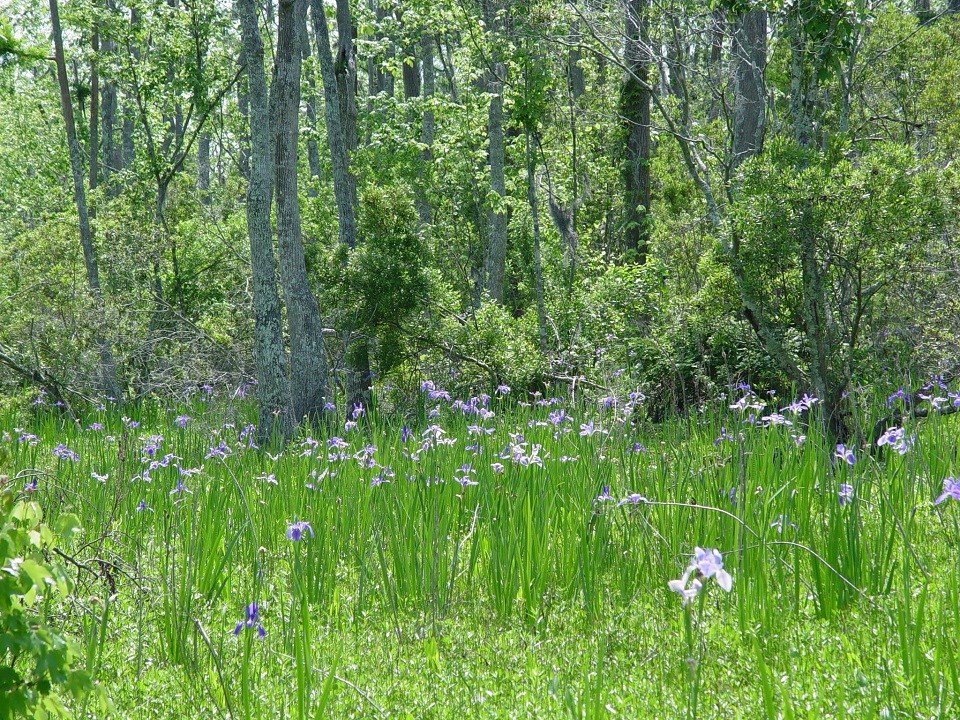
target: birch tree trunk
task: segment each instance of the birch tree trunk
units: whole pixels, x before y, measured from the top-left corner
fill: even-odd
[[[280,0],[278,16],[279,26],[273,82],[270,98],[272,130],[275,138],[275,191],[280,269],[287,312],[290,343],[290,379],[293,409],[296,418],[318,418],[322,415],[327,393],[327,365],[318,303],[309,285],[301,234],[297,179],[298,140],[302,49],[299,42],[299,28],[304,21],[307,0]]]
[[[264,51],[258,23],[255,0],[237,0],[237,9],[240,16],[249,92],[251,151],[251,169],[247,191],[246,211],[251,257],[251,268],[254,310],[255,352],[258,385],[257,389],[258,411],[258,440],[265,443],[276,436],[285,440],[293,436],[294,428],[293,411],[287,372],[271,225],[272,161],[270,122],[264,67]]]
[[[49,5],[62,113],[64,121],[69,152],[73,183],[74,199],[78,212],[79,230],[89,291],[92,295],[98,322],[103,325],[103,303],[97,259],[86,201],[82,153],[77,137],[70,87],[66,67],[61,25],[57,0],[49,0]],[[99,350],[101,390],[109,397],[120,399],[121,392],[117,378],[116,364],[109,342],[103,337],[101,328],[97,328],[96,341]]]

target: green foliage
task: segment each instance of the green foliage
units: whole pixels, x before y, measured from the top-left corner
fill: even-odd
[[[52,549],[65,543],[69,546],[71,536],[78,530],[79,519],[73,515],[60,515],[53,529],[42,522],[43,514],[38,503],[27,500],[15,501],[12,488],[0,488],[0,719],[35,718],[40,719],[72,716],[63,700],[68,696],[78,701],[92,694],[102,697],[102,691],[93,685],[88,674],[81,669],[82,657],[79,647],[67,636],[44,620],[45,614],[72,591],[72,582],[63,565],[49,559]]]
[[[537,324],[535,312],[531,311],[519,317],[512,316],[501,306],[486,299],[470,317],[448,316],[441,321],[436,331],[436,338],[441,347],[449,349],[448,357],[459,360],[458,387],[496,387],[500,382],[519,389],[541,386],[546,368],[545,358],[540,354],[537,345]]]
[[[351,299],[361,326],[376,333],[379,343],[377,358],[380,372],[387,372],[400,361],[403,351],[403,328],[409,317],[426,302],[429,289],[425,268],[429,260],[423,239],[417,227],[417,217],[412,203],[404,188],[370,186],[362,196],[358,227],[359,243],[350,254],[344,285],[345,296]]]
[[[948,192],[949,177],[936,168],[919,162],[902,146],[880,145],[867,154],[852,160],[801,152],[789,144],[774,146],[768,154],[745,168],[738,201],[731,210],[732,231],[740,238],[745,290],[780,327],[801,331],[807,322],[802,254],[811,246],[825,287],[835,363],[850,372],[860,361],[883,353],[889,328],[897,322],[887,308],[927,281],[928,263],[938,253],[940,242],[955,218]]]

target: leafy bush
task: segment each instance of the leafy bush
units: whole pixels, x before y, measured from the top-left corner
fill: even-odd
[[[11,488],[0,489],[0,719],[66,717],[71,715],[63,700],[64,695],[80,700],[92,694],[102,696],[85,671],[80,669],[81,653],[72,640],[45,622],[42,611],[57,597],[62,600],[71,592],[72,582],[63,566],[49,559],[50,551],[79,528],[77,518],[72,515],[61,516],[54,530],[42,523],[42,509],[35,501],[16,501]]]

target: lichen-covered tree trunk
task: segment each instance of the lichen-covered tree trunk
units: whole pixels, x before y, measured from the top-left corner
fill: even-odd
[[[88,155],[89,159],[88,176],[88,185],[91,191],[96,189],[99,180],[100,136],[99,122],[100,118],[100,92],[99,71],[98,67],[100,47],[99,30],[94,26],[91,41],[92,56],[90,66],[90,100],[88,133],[89,141]]]
[[[349,0],[336,0],[336,11],[338,42],[334,71],[340,109],[340,122],[347,156],[358,148],[357,126],[357,103],[356,98],[357,74],[354,44],[355,29]],[[343,327],[345,350],[344,380],[347,410],[358,405],[369,406],[371,396],[370,387],[371,381],[370,358],[367,338],[362,318],[352,318]],[[358,202],[356,182],[353,175],[348,173],[345,185],[349,196],[349,203],[356,217]],[[358,241],[354,228],[354,244]]]
[[[287,370],[271,223],[272,159],[270,124],[266,83],[264,72],[264,51],[257,19],[255,0],[237,0],[237,9],[240,16],[249,93],[251,151],[251,169],[247,191],[246,212],[250,247],[255,331],[254,339],[257,374],[258,432],[260,442],[268,441],[275,436],[285,440],[294,434],[294,420]]]
[[[767,18],[765,9],[757,8],[739,15],[734,22],[732,42],[733,88],[734,92],[732,134],[732,164],[734,169],[747,159],[762,151],[765,127],[765,74],[767,43]]]
[[[82,154],[77,135],[69,82],[66,67],[59,11],[57,0],[49,0],[49,4],[54,42],[56,63],[62,113],[69,151],[75,203],[77,207],[80,237],[87,279],[88,289],[92,296],[99,323],[104,325],[102,296],[97,257],[87,209]],[[95,340],[99,350],[101,390],[109,397],[120,399],[121,395],[115,359],[109,342],[98,327]]]
[[[208,132],[204,132],[199,135],[197,142],[197,188],[199,192],[201,202],[204,204],[210,204],[210,197],[209,193],[211,176],[211,160],[210,156],[211,148],[211,137]]]
[[[349,153],[342,120],[341,105],[327,20],[324,13],[322,0],[311,0],[311,16],[323,84],[327,144],[331,160],[335,202],[337,206],[339,241],[348,248],[356,247],[356,225],[354,200],[355,194],[355,180],[349,170]]]
[[[308,125],[308,132],[306,141],[308,164],[311,182],[307,190],[308,196],[317,198],[318,192],[317,185],[320,175],[320,157],[316,135],[318,119],[317,113],[316,88],[313,69],[310,60],[312,56],[312,48],[305,14],[303,23],[300,28],[300,43],[306,79],[307,95],[304,101]]]
[[[306,8],[306,0],[280,0],[278,16],[279,26],[273,82],[270,99],[271,113],[271,129],[275,137],[274,157],[277,236],[280,256],[280,270],[288,319],[290,350],[290,378],[293,407],[296,419],[321,417],[327,397],[327,366],[319,307],[309,283],[301,234],[297,171],[302,53],[299,30]]]
[[[506,196],[505,169],[505,146],[503,122],[503,75],[506,71],[505,66],[499,63],[494,66],[486,83],[487,91],[490,95],[487,130],[488,136],[488,159],[490,190],[490,200],[487,210],[487,240],[484,262],[486,289],[491,299],[498,303],[503,303],[504,299],[506,261],[508,238],[508,217],[505,206]]]
[[[545,312],[543,273],[541,246],[541,237],[538,199],[535,176],[535,158],[531,131],[527,129],[525,136],[527,177],[527,186],[528,204],[531,212],[532,222],[534,282],[538,324],[539,351],[544,355],[547,350],[546,310]]]
[[[434,44],[433,37],[426,31],[421,38],[422,65],[423,77],[422,92],[425,103],[422,116],[421,139],[422,146],[421,158],[425,171],[418,176],[417,193],[415,203],[421,228],[428,228],[432,223],[433,209],[428,194],[432,175],[431,168],[433,161],[433,148],[435,132],[435,114],[430,104],[435,92]]]
[[[620,108],[626,132],[624,169],[624,246],[626,253],[640,263],[645,262],[649,249],[651,192],[650,169],[651,142],[650,123],[651,89],[649,82],[650,50],[648,27],[649,0],[630,0],[626,6],[625,29],[626,36],[625,53],[625,75],[622,88]]]

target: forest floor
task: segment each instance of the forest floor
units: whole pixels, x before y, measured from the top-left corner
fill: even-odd
[[[8,483],[39,502],[49,518],[76,512],[84,530],[62,549],[77,583],[66,601],[46,603],[47,620],[83,645],[88,669],[111,700],[110,718],[576,718],[949,717],[960,713],[960,583],[956,563],[960,508],[956,493],[935,504],[955,469],[959,416],[934,417],[885,434],[882,443],[839,449],[818,434],[814,405],[747,393],[694,418],[653,425],[641,419],[640,397],[586,404],[510,395],[452,401],[441,391],[428,388],[405,424],[366,414],[302,434],[284,449],[256,448],[250,405],[199,397],[177,407],[152,406],[94,413],[77,422],[43,409],[30,418],[4,417]],[[862,421],[867,428],[888,410],[882,402]],[[86,706],[79,715],[103,716]]]

